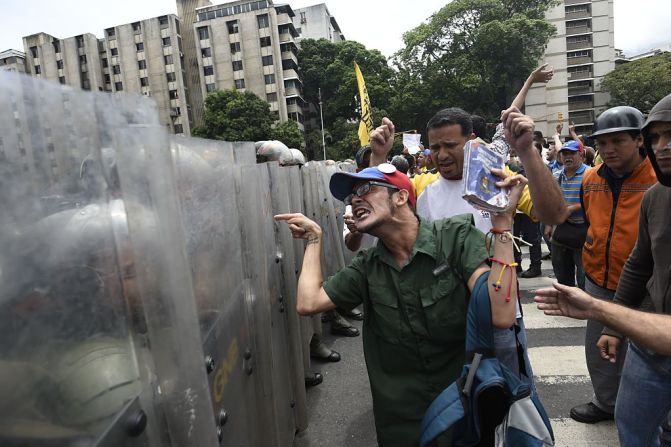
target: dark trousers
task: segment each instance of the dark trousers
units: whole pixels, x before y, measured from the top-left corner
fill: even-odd
[[[538,224],[533,222],[527,215],[521,213],[517,213],[514,219],[513,232],[516,237],[520,237],[531,245],[529,248],[530,254],[530,268],[534,268],[541,269],[541,259],[542,255],[541,250],[541,235]],[[514,249],[514,258],[518,265],[521,265],[522,253],[516,249]]]
[[[551,253],[553,270],[558,282],[565,285],[573,287],[577,284],[579,288],[584,290],[585,286],[585,276],[582,263],[582,249],[574,249],[553,243]]]

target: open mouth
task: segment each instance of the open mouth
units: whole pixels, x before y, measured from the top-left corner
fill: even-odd
[[[364,219],[366,217],[370,214],[370,211],[362,208],[358,209],[353,212],[354,217],[358,220]]]

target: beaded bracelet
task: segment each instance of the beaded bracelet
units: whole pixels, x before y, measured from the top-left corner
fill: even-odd
[[[509,264],[490,256],[489,261],[497,263],[503,266],[496,282],[492,283],[494,290],[498,292],[501,288],[502,278],[506,270],[506,268],[510,268],[512,274],[512,269],[518,265],[516,262],[514,262]],[[511,294],[512,288],[513,276],[511,273],[507,295],[505,299],[508,303],[511,299]]]

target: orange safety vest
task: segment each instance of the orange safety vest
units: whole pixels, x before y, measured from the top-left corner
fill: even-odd
[[[603,176],[604,165],[602,164],[584,174],[582,185],[582,201],[586,218],[590,221],[586,241],[583,247],[582,258],[586,276],[594,283],[606,289],[616,290],[622,269],[636,242],[638,233],[640,206],[644,193],[658,181],[648,157],[642,162],[624,182],[616,203],[607,181]]]

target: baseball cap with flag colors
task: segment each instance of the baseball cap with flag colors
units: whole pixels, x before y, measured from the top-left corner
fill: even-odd
[[[330,180],[329,187],[332,194],[335,198],[342,201],[353,192],[354,186],[366,180],[376,181],[395,186],[400,190],[404,190],[408,191],[408,202],[415,208],[416,201],[412,185],[407,175],[397,170],[396,167],[388,163],[384,163],[377,166],[367,168],[357,173],[339,172],[333,174]]]

